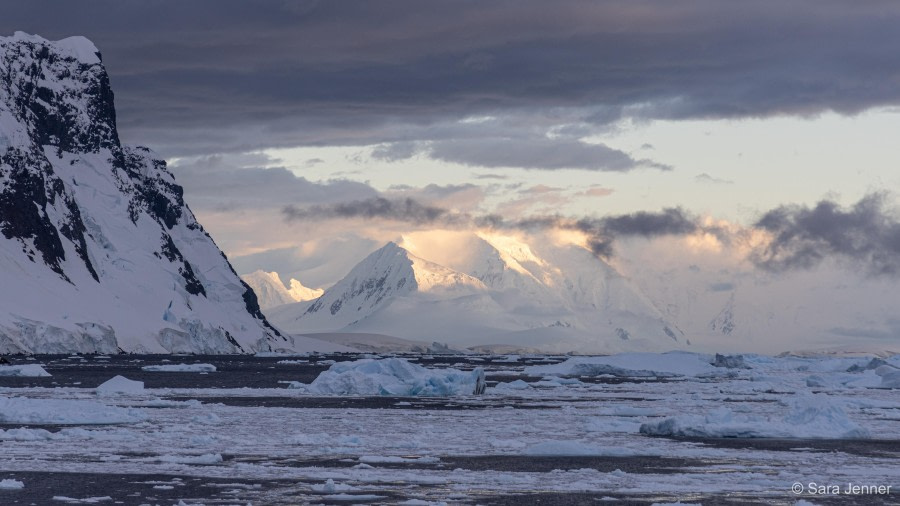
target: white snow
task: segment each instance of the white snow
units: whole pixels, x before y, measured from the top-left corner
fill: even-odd
[[[366,359],[350,362],[339,362],[334,364],[327,370],[322,372],[312,383],[305,387],[307,392],[316,394],[420,396],[439,396],[470,395],[484,391],[484,371],[480,367],[468,372],[454,369],[429,369],[399,358],[377,359]]]
[[[107,405],[100,402],[85,400],[49,399],[41,399],[0,397],[0,423],[45,424],[109,424],[134,423],[142,421],[145,417],[141,411],[133,408],[125,408]]]
[[[187,364],[181,363],[183,364],[167,364],[159,365],[143,366],[142,370],[150,372],[216,372],[217,370],[215,366],[211,364],[203,363]]]
[[[43,368],[41,364],[26,364],[22,365],[0,365],[0,376],[38,377],[50,377],[51,375]]]
[[[131,380],[119,375],[118,375],[96,387],[97,394],[113,394],[122,393],[133,394],[142,393],[144,390],[144,383],[140,381]]]
[[[15,489],[23,489],[25,485],[22,481],[20,481],[13,479],[2,479],[0,482],[0,489],[12,490]]]
[[[766,417],[749,414],[737,413],[728,408],[720,407],[712,410],[705,415],[681,415],[641,425],[639,432],[650,435],[689,437],[736,438],[829,438],[855,439],[871,437],[869,431],[848,418],[841,403],[823,394],[797,394],[796,398],[792,398],[784,402],[790,410],[780,417]]]

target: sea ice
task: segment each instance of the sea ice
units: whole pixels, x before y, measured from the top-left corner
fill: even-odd
[[[725,368],[712,366],[712,356],[683,352],[659,353],[625,353],[609,356],[574,357],[558,364],[526,367],[525,374],[536,376],[552,375],[567,376],[597,376],[605,374],[629,377],[675,377],[684,376],[699,377],[722,376],[733,372]]]
[[[36,377],[50,377],[51,375],[39,364],[24,364],[22,365],[0,365],[0,376]]]
[[[291,384],[293,388],[304,387],[308,392],[318,394],[415,396],[447,396],[481,394],[485,388],[484,371],[480,367],[468,372],[454,369],[429,369],[400,358],[389,358],[380,360],[366,359],[349,362],[334,363],[329,369],[323,372],[309,385]]]
[[[131,380],[119,375],[118,375],[96,387],[96,392],[101,395],[116,394],[120,393],[137,394],[144,392],[144,383],[140,381]]]
[[[142,370],[150,372],[216,372],[216,368],[214,365],[202,363],[196,364],[169,364],[159,365],[143,366]]]
[[[0,481],[0,489],[20,489],[24,488],[24,483],[20,481],[13,479],[4,479]]]
[[[145,419],[144,415],[139,409],[110,406],[94,401],[82,400],[17,398],[0,397],[0,423],[45,424],[102,424],[135,423]]]
[[[766,417],[740,414],[724,407],[715,408],[704,416],[692,415],[681,415],[654,422],[649,422],[641,425],[640,433],[657,436],[731,438],[801,438],[820,439],[824,438],[847,439],[870,438],[869,431],[849,419],[840,404],[824,395],[801,394],[796,398],[785,402],[790,409],[782,418]]]

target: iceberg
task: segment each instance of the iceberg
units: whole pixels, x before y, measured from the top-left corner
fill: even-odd
[[[702,377],[722,376],[734,373],[726,368],[713,366],[713,358],[707,355],[684,352],[671,352],[669,353],[625,353],[607,356],[574,357],[558,364],[526,367],[525,373],[534,376],[556,375],[561,376],[597,376],[605,374],[628,377],[679,377],[683,376]]]
[[[96,391],[98,395],[118,394],[122,393],[133,394],[139,394],[144,392],[144,383],[140,381],[131,380],[119,375],[118,375],[96,387]]]
[[[0,376],[34,377],[50,377],[51,375],[39,364],[25,364],[23,365],[0,365]]]
[[[471,371],[462,371],[454,369],[429,369],[400,358],[388,358],[386,359],[365,359],[349,362],[338,362],[322,373],[309,385],[293,384],[294,388],[303,387],[310,393],[332,395],[375,395],[398,396],[446,396],[482,394],[486,387],[483,368],[477,368]]]

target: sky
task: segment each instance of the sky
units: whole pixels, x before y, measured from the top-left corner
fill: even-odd
[[[148,146],[164,157],[184,188],[187,202],[240,272],[275,270],[313,286],[327,286],[369,252],[403,232],[432,228],[565,229],[579,231],[596,254],[612,260],[630,239],[684,238],[689,243],[705,233],[725,245],[741,244],[743,268],[768,273],[807,272],[827,264],[861,281],[894,279],[900,271],[900,226],[895,193],[900,186],[900,152],[893,146],[900,121],[900,4],[890,1],[781,0],[746,2],[723,0],[659,1],[356,1],[105,0],[87,1],[4,2],[0,34],[21,30],[54,39],[83,34],[100,48],[116,97],[118,127],[123,142]],[[765,235],[748,250],[743,239]]]

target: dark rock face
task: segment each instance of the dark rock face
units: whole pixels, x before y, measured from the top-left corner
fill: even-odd
[[[13,38],[0,38],[0,235],[6,252],[13,243],[29,262],[48,269],[69,285],[79,286],[83,279],[105,286],[105,271],[115,271],[121,263],[143,265],[148,274],[152,269],[116,250],[116,243],[128,243],[128,235],[140,235],[158,227],[158,249],[148,252],[165,265],[156,275],[166,272],[177,273],[175,292],[210,299],[212,289],[203,273],[225,271],[225,278],[233,274],[234,281],[217,280],[244,294],[237,300],[268,338],[281,335],[263,317],[251,288],[241,282],[223,254],[207,260],[209,250],[218,251],[213,241],[196,220],[184,201],[183,191],[165,165],[146,148],[122,146],[117,133],[114,100],[109,78],[93,45],[85,39],[75,38],[54,43],[18,32]],[[103,209],[115,209],[134,230],[122,230],[121,218],[105,216],[83,199],[95,197],[112,201]],[[244,350],[234,335],[223,328],[213,333],[238,351]],[[78,183],[104,181],[102,194],[93,186],[87,191]],[[113,223],[115,238],[98,222]],[[197,337],[198,326],[192,323],[186,334]],[[201,243],[202,253],[186,251]],[[184,298],[188,311],[193,303]],[[81,171],[94,171],[82,176]]]

